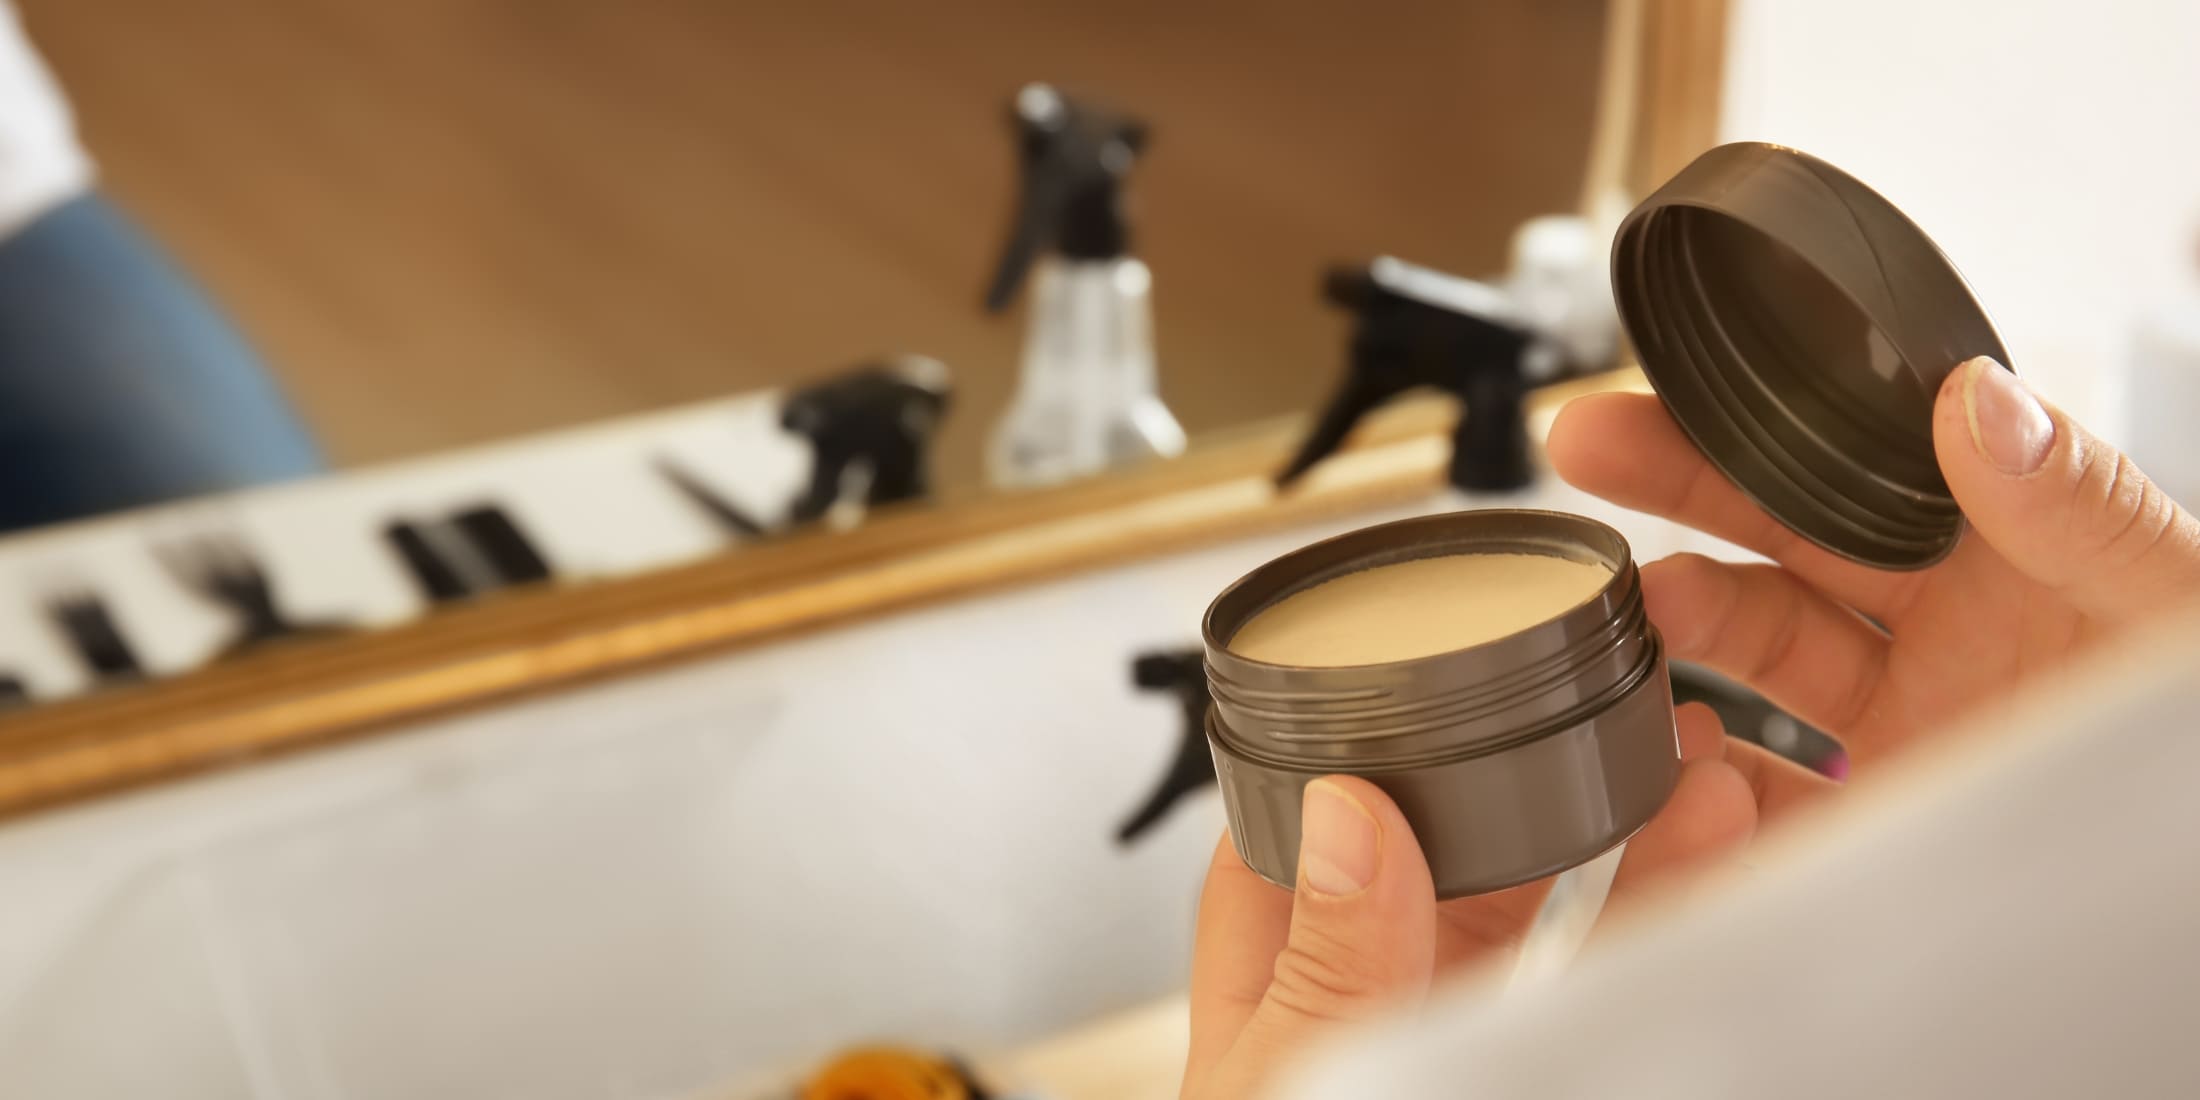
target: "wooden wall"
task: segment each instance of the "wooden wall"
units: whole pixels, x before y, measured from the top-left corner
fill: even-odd
[[[1012,385],[1021,318],[983,316],[977,304],[1012,202],[1005,97],[1027,78],[1105,94],[1153,120],[1155,139],[1133,191],[1142,253],[1155,270],[1164,393],[1193,431],[1304,408],[1321,398],[1339,363],[1345,324],[1314,293],[1322,264],[1386,251],[1470,274],[1497,268],[1510,228],[1529,215],[1574,208],[1586,151],[1604,4],[1590,0],[1318,4],[1009,2],[738,4],[682,0],[18,0],[29,29],[70,91],[109,188],[212,284],[268,354],[340,462],[372,461],[815,376],[874,353],[917,350],[949,361],[962,387],[942,456],[951,477],[974,478],[985,434]]]

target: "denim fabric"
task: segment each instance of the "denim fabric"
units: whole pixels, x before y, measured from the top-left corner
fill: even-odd
[[[93,193],[60,205],[0,244],[0,531],[315,473],[323,467],[317,447],[252,350],[195,285],[116,209]]]

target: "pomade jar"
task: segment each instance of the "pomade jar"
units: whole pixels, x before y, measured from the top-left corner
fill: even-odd
[[[1613,529],[1579,515],[1531,510],[1481,510],[1415,518],[1364,529],[1308,546],[1260,567],[1225,590],[1209,609],[1203,625],[1212,700],[1207,727],[1235,843],[1251,869],[1282,886],[1295,882],[1302,787],[1322,775],[1342,772],[1369,777],[1400,804],[1429,860],[1439,896],[1453,897],[1499,889],[1584,863],[1632,834],[1663,804],[1680,769],[1663,647],[1644,613],[1637,572],[1626,541]],[[1355,573],[1447,555],[1542,555],[1595,566],[1607,577],[1590,595],[1527,627],[1467,646],[1367,665],[1282,664],[1245,657],[1229,644],[1249,623],[1294,596]],[[1472,615],[1468,606],[1434,608],[1431,613]]]
[[[1202,628],[1212,695],[1208,732],[1235,846],[1252,870],[1285,887],[1295,883],[1302,787],[1325,773],[1363,776],[1396,799],[1427,854],[1439,897],[1492,891],[1581,865],[1624,840],[1664,804],[1680,769],[1661,641],[1642,613],[1638,579],[1625,540],[1600,523],[1562,513],[1492,510],[1415,519],[1356,531],[1277,558],[1228,587],[1208,609]],[[1622,320],[1646,375],[1671,414],[1714,467],[1780,523],[1812,543],[1858,563],[1895,570],[1926,568],[1944,558],[1961,536],[1964,520],[1936,466],[1931,427],[1934,398],[1949,372],[1976,355],[2008,365],[2007,351],[1959,272],[1916,225],[1865,185],[1818,159],[1779,145],[1739,143],[1709,150],[1638,206],[1614,238],[1613,285]],[[1327,580],[1413,558],[1456,553],[1539,553],[1610,566],[1611,582],[1588,601],[1518,631],[1447,652],[1348,667],[1273,664],[1231,652],[1234,635],[1264,611]],[[1472,613],[1432,602],[1428,614]]]

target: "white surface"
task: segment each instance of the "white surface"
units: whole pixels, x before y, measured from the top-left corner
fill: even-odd
[[[2190,1035],[2200,1008],[2200,954],[2191,944],[2200,913],[2200,875],[2191,856],[2200,816],[2190,783],[2200,764],[2192,717],[2200,707],[2200,623],[2094,666],[2095,679],[2019,697],[1978,721],[1940,760],[1915,760],[1909,776],[1855,796],[1818,830],[1751,854],[1755,871],[1592,950],[1563,981],[1499,999],[1482,990],[1456,990],[1414,1021],[1389,1021],[1290,1097],[1716,1099],[1720,1098],[2181,1097],[2200,1095],[2200,1059]]]
[[[2145,400],[2128,403],[2129,427],[2125,451],[2160,486],[2189,511],[2200,510],[2200,269],[2181,300],[2163,302],[2141,321],[2129,361],[2131,392],[2147,395]],[[2200,264],[2200,247],[2196,247],[2195,262]]]
[[[1179,735],[1174,700],[1132,690],[1128,661],[1139,649],[1192,643],[1200,610],[1223,583],[1285,548],[1381,516],[1361,518],[987,596],[415,728],[408,733],[126,796],[0,827],[0,1095],[103,1097],[224,1097],[636,1097],[674,1094],[876,1036],[987,1051],[1141,1002],[1182,986],[1199,879],[1222,822],[1213,797],[1194,798],[1129,853],[1115,848],[1111,832],[1161,775]],[[1553,486],[1508,503],[1575,509],[1622,522],[1645,558],[1678,548],[1680,533]]]
[[[2189,269],[2200,201],[2200,4],[2171,0],[2078,4],[2062,0],[1846,0],[1840,3],[1737,0],[1730,39],[1725,138],[1775,141],[1811,152],[1858,176],[1910,214],[1960,266],[1992,314],[2018,368],[2079,419],[2114,438],[2121,421],[2120,369],[2137,311]]]
[[[13,4],[0,0],[0,238],[6,237],[52,207],[84,191],[92,183],[92,165],[76,136],[72,115],[52,77],[27,40]]]
[[[637,573],[724,549],[727,536],[653,473],[654,456],[669,454],[766,522],[775,522],[810,471],[808,446],[778,427],[778,395],[766,392],[276,486],[0,538],[0,645],[0,668],[21,675],[36,697],[55,698],[82,690],[88,675],[46,618],[38,596],[72,584],[99,592],[144,664],[157,675],[195,668],[226,643],[233,625],[224,612],[177,585],[147,549],[153,542],[195,532],[232,531],[246,536],[273,579],[280,604],[294,616],[387,624],[420,614],[425,603],[381,532],[392,518],[439,516],[489,501],[505,506],[565,581]]]

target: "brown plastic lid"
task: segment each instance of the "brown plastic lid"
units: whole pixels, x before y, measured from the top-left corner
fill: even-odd
[[[1989,318],[1951,262],[1892,204],[1850,176],[1808,154],[1766,143],[1734,143],[1709,150],[1640,204],[1622,224],[1613,247],[1613,282],[1622,319],[1649,379],[1677,421],[1716,467],[1774,517],[1812,542],[1852,560],[1892,569],[1923,568],[1946,556],[1961,533],[1963,518],[1940,473],[1932,445],[1932,407],[1940,384],[1957,365],[1977,355],[2009,360]]]

